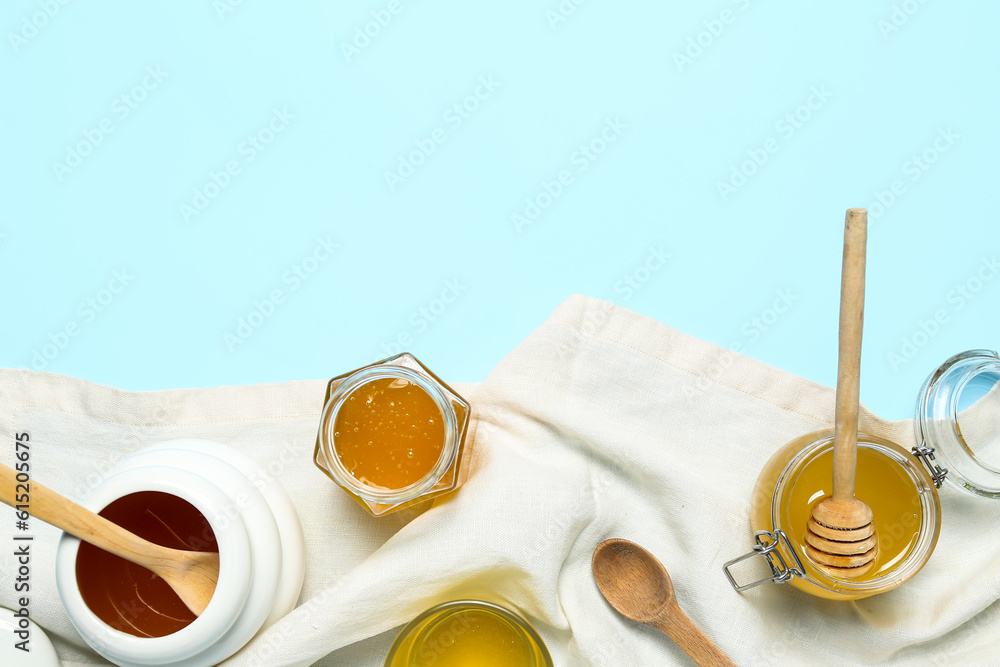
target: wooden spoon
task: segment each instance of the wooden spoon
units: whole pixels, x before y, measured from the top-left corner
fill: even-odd
[[[734,663],[699,630],[682,611],[677,603],[669,575],[659,560],[637,544],[621,539],[610,539],[598,545],[593,554],[592,567],[596,583],[602,594],[612,607],[627,618],[657,628],[666,634],[701,667],[735,667]]]
[[[832,494],[814,506],[805,537],[805,551],[814,562],[831,575],[849,579],[862,576],[873,567],[877,553],[877,535],[874,528],[872,511],[864,502],[854,497],[857,460],[857,440],[859,420],[859,391],[865,283],[867,230],[867,211],[863,209],[849,209],[846,216],[842,279],[839,343],[839,360],[835,412]]]
[[[26,510],[29,514],[103,550],[146,568],[165,580],[194,615],[201,616],[213,595],[219,575],[219,553],[186,551],[167,548],[147,541],[34,481],[17,482],[15,470],[0,463],[0,501],[15,508]],[[29,503],[18,502],[16,496],[29,496]]]

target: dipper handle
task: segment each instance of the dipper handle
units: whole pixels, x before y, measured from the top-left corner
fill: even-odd
[[[832,496],[835,500],[846,501],[854,498],[857,457],[857,437],[859,422],[859,392],[865,289],[867,231],[867,210],[853,207],[847,211],[845,225],[839,333],[839,355],[835,413],[835,428]]]

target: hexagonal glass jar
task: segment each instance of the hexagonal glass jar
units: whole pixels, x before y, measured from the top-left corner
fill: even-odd
[[[325,404],[320,422],[314,454],[314,464],[374,516],[381,516],[453,492],[461,486],[465,479],[464,462],[468,455],[466,438],[471,411],[471,405],[409,353],[403,353],[333,378],[328,384]],[[427,394],[439,410],[442,418],[444,437],[438,460],[422,478],[402,488],[392,489],[371,485],[356,478],[343,464],[336,448],[335,429],[338,414],[351,395],[368,383],[382,379],[403,379]]]

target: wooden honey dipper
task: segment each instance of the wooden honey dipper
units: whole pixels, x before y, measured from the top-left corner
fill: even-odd
[[[841,578],[852,579],[862,576],[872,568],[875,562],[878,538],[874,528],[872,511],[864,502],[854,497],[857,460],[857,441],[859,421],[859,388],[864,304],[867,231],[867,210],[852,208],[846,214],[840,317],[838,374],[836,394],[832,493],[814,506],[805,537],[805,550],[809,557],[827,573]]]

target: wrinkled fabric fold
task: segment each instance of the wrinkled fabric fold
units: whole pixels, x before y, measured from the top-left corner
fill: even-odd
[[[4,461],[13,461],[14,433],[31,433],[33,478],[70,497],[84,496],[118,460],[151,443],[186,436],[226,443],[258,461],[282,482],[297,506],[306,535],[307,573],[299,606],[225,663],[234,667],[301,665],[380,666],[399,626],[434,604],[453,598],[487,596],[518,608],[541,633],[557,665],[620,666],[688,665],[690,661],[667,637],[619,617],[601,598],[590,571],[591,554],[598,542],[614,536],[634,540],[657,555],[671,574],[679,602],[695,623],[739,665],[924,664],[996,665],[1000,618],[1000,504],[943,488],[943,527],[936,552],[920,574],[896,591],[851,603],[815,599],[788,586],[768,585],[737,595],[722,574],[722,564],[750,548],[749,507],[756,476],[771,453],[795,436],[831,426],[835,391],[689,336],[610,303],[575,295],[566,301],[479,384],[452,384],[474,407],[469,481],[450,498],[378,519],[369,516],[311,463],[326,380],[205,389],[127,392],[61,376],[22,370],[0,370],[0,434]],[[52,637],[65,665],[105,664],[76,635],[56,595],[52,564],[59,532],[35,521],[32,616]],[[861,429],[911,447],[914,443],[912,421],[888,422],[862,409]],[[13,606],[13,563],[3,558],[0,605]]]

